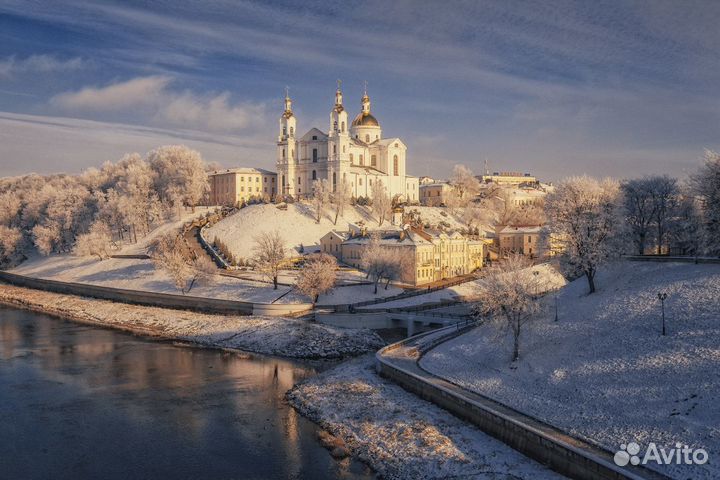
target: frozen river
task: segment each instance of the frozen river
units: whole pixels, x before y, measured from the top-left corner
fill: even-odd
[[[43,479],[82,478],[157,478],[270,479],[373,478],[365,466],[349,460],[335,461],[316,439],[316,426],[298,415],[284,400],[284,392],[296,382],[317,372],[317,368],[307,363],[196,348],[146,340],[120,332],[68,322],[35,313],[0,307],[0,438],[3,478]]]

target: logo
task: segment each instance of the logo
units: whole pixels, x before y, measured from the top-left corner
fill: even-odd
[[[672,464],[681,465],[702,465],[708,462],[709,457],[707,451],[701,448],[695,449],[681,443],[676,443],[674,448],[667,449],[662,447],[658,447],[654,442],[650,443],[642,456],[641,453],[641,446],[637,443],[631,442],[627,444],[621,444],[619,449],[614,456],[614,462],[619,466],[623,467],[629,465],[645,465],[649,463],[655,463],[658,465],[668,465]]]

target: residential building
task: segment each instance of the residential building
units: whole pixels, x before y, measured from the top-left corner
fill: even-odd
[[[457,232],[448,233],[409,227],[403,230],[378,232],[381,245],[388,248],[400,249],[397,255],[406,255],[410,260],[410,267],[404,272],[400,282],[416,286],[440,280],[470,273],[483,266],[485,241],[467,238]],[[344,232],[331,231],[320,239],[321,251],[334,255],[341,262],[360,268],[363,251],[370,240],[369,235],[355,235]]]
[[[428,184],[420,185],[419,189],[420,195],[420,203],[425,206],[436,206],[445,205],[447,197],[452,188],[448,183],[432,183]]]
[[[210,193],[209,200],[211,205],[228,205],[237,206],[245,202],[262,199],[273,199],[277,192],[277,175],[273,172],[267,170],[254,168],[234,168],[215,171],[209,174]]]
[[[544,256],[545,252],[540,244],[541,226],[496,226],[495,239],[496,245],[501,255],[505,255],[511,253],[516,253],[528,256],[533,258]]]

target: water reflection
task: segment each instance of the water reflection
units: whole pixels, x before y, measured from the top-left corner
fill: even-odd
[[[0,443],[3,447],[1,476],[9,478],[170,478],[368,478],[373,477],[364,466],[351,461],[335,462],[315,439],[315,427],[284,403],[283,393],[298,381],[316,373],[316,368],[303,363],[153,342],[119,332],[75,324],[24,311],[0,309]]]

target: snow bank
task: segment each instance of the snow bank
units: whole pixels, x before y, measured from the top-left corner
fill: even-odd
[[[445,478],[505,478],[548,479],[561,477],[438,407],[422,400],[398,386],[382,379],[374,373],[372,356],[350,361],[294,387],[288,394],[289,402],[302,413],[344,441],[352,454],[370,465],[384,478],[398,479]]]
[[[81,322],[105,326],[147,335],[191,342],[212,347],[236,349],[260,353],[299,358],[336,358],[378,350],[385,343],[371,330],[337,328],[296,319],[271,317],[213,315],[151,307],[147,307],[52,293],[0,284],[0,303],[50,314]]]
[[[676,478],[720,478],[720,464],[715,456],[720,455],[720,410],[716,407],[720,390],[720,265],[625,262],[601,271],[597,277],[598,293],[587,295],[587,281],[582,277],[562,289],[558,297],[560,322],[554,323],[554,296],[547,298],[549,308],[544,317],[525,331],[521,339],[521,357],[515,370],[510,368],[511,337],[496,334],[490,327],[482,327],[439,346],[424,356],[420,363],[423,368],[462,386],[493,398],[614,452],[620,444],[635,441],[645,446],[654,441],[659,446],[673,447],[676,442],[704,448],[710,453],[710,464],[693,467],[654,467]],[[666,311],[669,336],[662,337],[658,292],[667,292]]]

